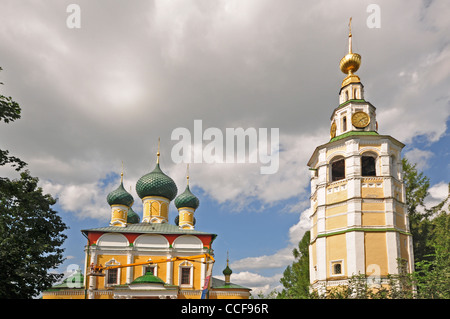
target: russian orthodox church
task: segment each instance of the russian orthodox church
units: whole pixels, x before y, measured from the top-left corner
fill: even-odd
[[[314,290],[321,292],[333,286],[346,285],[352,276],[364,274],[370,285],[375,279],[375,286],[386,285],[388,275],[397,274],[401,271],[413,272],[413,257],[412,238],[409,227],[409,220],[406,207],[405,189],[402,177],[401,152],[404,145],[393,137],[379,134],[375,107],[364,98],[364,88],[359,76],[355,74],[361,63],[361,55],[352,52],[351,19],[348,40],[348,53],[340,60],[340,69],[347,76],[343,79],[339,93],[339,104],[332,112],[331,118],[330,141],[316,148],[308,163],[311,173],[310,256],[310,282]],[[398,268],[401,260],[402,267]]]
[[[196,222],[194,214],[200,204],[199,200],[189,189],[189,174],[184,192],[177,196],[178,189],[174,181],[160,169],[158,150],[156,167],[151,172],[141,177],[136,184],[136,191],[143,204],[142,220],[132,207],[134,202],[132,195],[124,189],[122,172],[119,186],[108,194],[107,201],[111,209],[111,218],[108,226],[80,231],[87,238],[85,266],[87,277],[78,272],[42,294],[44,299],[68,298],[107,299],[198,299],[202,298],[217,299],[249,299],[251,289],[234,284],[230,282],[231,269],[227,266],[224,271],[225,281],[211,276],[214,259],[212,245],[217,235],[195,229]],[[175,224],[170,224],[168,220],[170,202],[174,200],[179,215],[175,218]]]

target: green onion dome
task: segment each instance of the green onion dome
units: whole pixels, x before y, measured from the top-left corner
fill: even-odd
[[[138,195],[141,199],[148,196],[160,196],[168,199],[171,201],[174,199],[177,193],[177,187],[174,181],[168,176],[162,172],[159,166],[159,163],[157,163],[155,169],[151,172],[143,176],[137,181],[136,186],[136,191]]]
[[[226,277],[228,274],[228,276],[232,274],[232,271],[229,267],[227,262],[227,265],[225,269],[224,268],[223,273]]]
[[[136,224],[140,223],[140,218],[136,212],[135,213],[131,206],[128,211],[127,218],[127,224]]]
[[[128,207],[132,207],[131,206],[134,202],[134,200],[131,194],[130,194],[124,189],[123,185],[122,181],[118,188],[109,193],[107,197],[107,201],[110,206],[115,205],[124,205]]]
[[[193,208],[194,210],[198,208],[199,204],[199,199],[193,194],[192,193],[189,188],[188,184],[184,192],[178,196],[175,200],[175,205],[178,209],[182,207],[186,207]]]
[[[135,279],[131,284],[140,284],[144,283],[149,284],[147,283],[159,284],[163,284],[164,286],[165,282],[163,280],[156,276],[155,277],[151,271],[147,271],[146,274]]]

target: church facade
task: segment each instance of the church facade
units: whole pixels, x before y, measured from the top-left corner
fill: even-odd
[[[356,73],[361,63],[361,55],[352,52],[352,36],[350,28],[349,39],[349,52],[340,60],[340,70],[347,75],[343,80],[339,93],[339,105],[332,111],[330,127],[330,141],[316,148],[308,163],[311,172],[310,259],[310,281],[313,290],[322,291],[332,286],[345,285],[350,277],[354,275],[364,274],[368,280],[374,278],[378,285],[385,285],[388,274],[399,274],[399,260],[407,272],[413,272],[413,258],[412,239],[406,207],[405,189],[402,178],[401,152],[404,145],[393,137],[379,134],[375,107],[364,98],[364,87]]]
[[[177,187],[172,179],[161,171],[159,164],[159,150],[156,165],[153,171],[141,177],[136,184],[136,191],[143,203],[143,221],[132,208],[134,201],[132,195],[126,191],[123,185],[123,172],[119,187],[108,194],[107,201],[111,208],[111,220],[108,226],[81,231],[87,240],[85,266],[87,276],[83,277],[80,271],[62,283],[43,293],[43,299],[73,298],[80,299],[198,299],[202,298],[217,299],[249,299],[251,289],[230,282],[231,271],[228,266],[224,269],[225,281],[211,276],[214,261],[212,245],[217,234],[195,230],[195,219],[194,214],[199,205],[199,199],[190,191],[188,175],[186,190],[177,197]],[[168,220],[169,204],[173,199],[178,210],[178,215],[175,219],[175,224],[170,224]]]

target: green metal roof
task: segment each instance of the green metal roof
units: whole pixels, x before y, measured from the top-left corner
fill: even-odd
[[[84,288],[84,277],[81,271],[77,270],[75,273],[70,276],[66,278],[59,284],[53,286],[49,289],[45,291],[52,291],[60,289]]]
[[[135,279],[131,284],[153,283],[156,283],[164,285],[165,283],[163,280],[156,276],[155,277],[151,271],[147,271],[146,274]]]
[[[212,235],[214,239],[218,235],[214,234],[195,230],[185,229],[180,229],[178,226],[166,223],[140,223],[138,224],[129,224],[125,227],[109,226],[82,230],[80,231],[84,233],[91,232],[130,233],[168,234],[173,234],[196,235]]]
[[[137,181],[136,186],[136,191],[140,198],[142,199],[147,196],[160,196],[169,199],[171,202],[177,194],[177,187],[174,181],[168,176],[162,172],[160,168],[159,163],[157,163],[153,171],[143,176]]]
[[[332,142],[345,138],[349,136],[360,136],[365,135],[363,136],[372,135],[379,135],[377,132],[373,131],[349,131],[349,132],[342,134],[331,139],[330,142]]]
[[[214,277],[211,277],[211,288],[220,289],[244,289],[251,290],[251,288],[246,287],[235,284],[230,282],[229,284],[226,284],[225,281]]]

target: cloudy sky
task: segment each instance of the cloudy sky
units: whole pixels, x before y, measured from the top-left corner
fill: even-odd
[[[22,119],[0,127],[0,146],[26,162],[33,176],[39,177],[44,190],[59,198],[57,209],[70,228],[65,246],[67,259],[60,271],[75,263],[83,267],[85,240],[79,230],[108,225],[110,210],[105,196],[119,184],[122,160],[124,164],[124,183],[135,199],[134,210],[142,215],[142,206],[134,189],[137,180],[154,168],[159,136],[161,140],[161,168],[177,182],[179,192],[184,190],[186,167],[174,161],[170,154],[178,141],[171,138],[175,128],[185,128],[194,134],[194,120],[201,120],[203,129],[216,128],[225,134],[227,128],[279,129],[279,168],[275,174],[261,175],[261,163],[192,163],[190,167],[191,187],[202,203],[196,213],[196,229],[219,234],[214,244],[216,259],[214,275],[220,277],[225,266],[227,249],[230,254],[233,281],[264,292],[277,287],[283,271],[292,261],[292,251],[308,227],[309,173],[306,164],[315,147],[329,140],[330,115],[338,103],[338,92],[344,75],[339,69],[339,61],[347,51],[348,19],[352,17],[353,51],[362,55],[362,64],[358,73],[365,87],[365,98],[377,107],[378,133],[391,135],[406,144],[403,153],[431,178],[430,205],[445,197],[450,176],[449,136],[450,94],[450,5],[447,0],[409,1],[187,0],[98,0],[94,1],[70,0],[1,0],[0,37],[1,94],[13,97],[22,107]],[[373,11],[367,10],[373,2],[380,10],[380,28],[370,28]],[[69,4],[78,4],[80,20],[74,20],[70,9]],[[16,176],[10,167],[1,167],[1,176]],[[169,217],[171,224],[177,213],[172,203]],[[74,21],[79,22],[79,28],[69,28]]]

